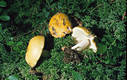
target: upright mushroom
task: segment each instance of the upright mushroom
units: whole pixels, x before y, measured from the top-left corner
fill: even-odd
[[[59,12],[55,14],[51,19],[49,23],[49,30],[52,36],[56,38],[64,37],[65,35],[70,33],[72,28],[71,22],[69,20],[68,16],[66,14]]]
[[[33,37],[29,42],[27,49],[26,55],[25,58],[26,62],[32,67],[30,68],[34,68],[36,65],[42,53],[44,47],[45,37],[43,36],[38,36],[40,35]]]

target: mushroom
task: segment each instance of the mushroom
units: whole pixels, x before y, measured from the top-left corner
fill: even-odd
[[[25,58],[26,62],[32,67],[30,68],[34,68],[36,65],[42,53],[44,46],[45,41],[45,37],[43,36],[38,35],[38,36],[33,37],[29,42],[27,49],[26,55]]]
[[[57,13],[52,17],[51,18],[49,24],[49,30],[52,36],[56,38],[64,37],[65,35],[70,33],[72,28],[71,22],[69,20],[68,16],[66,14],[59,12]]]
[[[96,54],[97,50],[97,47],[95,42],[94,39],[96,36],[92,34],[91,33],[89,30],[84,27],[79,26],[75,26],[77,27],[73,28],[72,32],[72,36],[76,41],[77,42],[76,45],[74,45],[71,49],[79,51],[81,51],[87,48],[88,47],[94,51]]]

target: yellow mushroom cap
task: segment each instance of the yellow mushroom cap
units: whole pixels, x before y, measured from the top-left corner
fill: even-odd
[[[59,13],[57,13],[50,19],[49,26],[49,30],[52,36],[56,38],[64,37],[65,35],[70,33],[72,28],[71,23],[69,20],[68,16],[66,14],[58,12]]]
[[[85,48],[89,46],[89,48],[93,50],[95,52],[97,52],[97,47],[95,42],[94,39],[96,36],[92,34],[91,33],[87,28],[79,26],[75,27],[74,26],[72,33],[72,37],[76,40],[77,44],[76,45],[72,47],[72,49],[76,49],[77,51],[81,51],[85,49]]]
[[[30,40],[28,45],[26,54],[25,59],[26,61],[32,68],[35,67],[35,66],[37,63],[42,53],[44,47],[45,37],[43,36],[36,36],[34,37]]]

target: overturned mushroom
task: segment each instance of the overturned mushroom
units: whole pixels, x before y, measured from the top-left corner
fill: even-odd
[[[92,34],[91,33],[89,30],[84,27],[78,26],[74,28],[73,27],[72,36],[76,41],[76,45],[75,45],[70,49],[78,50],[76,51],[81,51],[87,48],[88,48],[92,49],[96,54],[97,50],[97,47],[95,42],[94,39],[96,36]]]

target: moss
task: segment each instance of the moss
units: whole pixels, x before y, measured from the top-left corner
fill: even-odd
[[[126,10],[126,0],[80,0],[80,2],[75,0],[44,0],[46,1],[38,0],[34,1],[28,0],[9,0],[6,7],[1,9],[5,10],[1,13],[7,14],[11,17],[9,21],[1,21],[2,27],[0,29],[0,76],[1,80],[8,79],[11,77],[20,79],[33,80],[41,79],[42,77],[43,76],[33,75],[29,73],[30,68],[28,64],[26,64],[25,57],[26,49],[28,42],[33,36],[43,34],[46,38],[48,43],[46,44],[50,44],[50,40],[52,43],[52,47],[45,46],[47,47],[45,48],[49,51],[50,57],[44,58],[40,64],[36,67],[37,71],[41,72],[45,75],[49,76],[49,80],[75,80],[80,79],[73,75],[75,75],[75,74],[79,76],[81,80],[83,79],[90,80],[125,80],[126,62],[126,33],[125,26],[126,16],[124,16],[124,14]],[[84,55],[83,56],[83,57],[80,63],[81,64],[75,64],[69,63],[67,64],[63,62],[64,54],[62,50],[61,51],[61,47],[66,46],[73,46],[74,44],[70,34],[63,38],[59,38],[47,37],[50,35],[48,29],[48,24],[51,17],[52,16],[58,12],[63,12],[68,15],[70,16],[74,16],[80,19],[85,27],[89,28],[97,37],[96,41],[98,46],[98,51],[95,55],[91,50],[87,49],[82,52],[79,53]],[[52,40],[49,39],[51,38]]]

